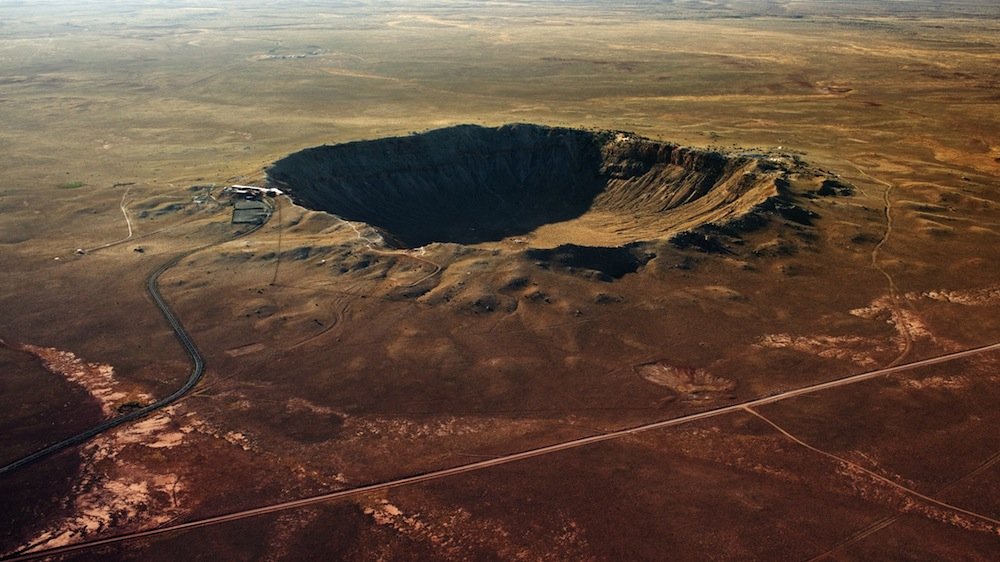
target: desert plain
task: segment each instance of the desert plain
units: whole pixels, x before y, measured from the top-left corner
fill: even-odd
[[[209,7],[194,1],[53,2],[0,5],[0,463],[6,466],[44,447],[169,396],[191,378],[193,360],[149,292],[151,276],[206,364],[191,392],[137,420],[0,475],[0,557],[63,560],[995,560],[1000,554],[1000,54],[1000,11],[993,2],[753,1],[634,3],[586,2],[221,2]],[[587,197],[564,209],[559,191],[510,219],[502,185],[579,189],[598,177]],[[233,224],[232,184],[278,187],[262,225]],[[340,168],[394,196],[376,201],[320,195]],[[450,188],[477,190],[457,212],[448,207],[460,191],[423,197],[463,173],[478,180]],[[668,205],[676,181],[698,195]]]

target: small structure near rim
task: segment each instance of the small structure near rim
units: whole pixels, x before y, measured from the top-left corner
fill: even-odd
[[[271,212],[271,206],[263,200],[264,196],[271,198],[278,196],[282,193],[279,189],[235,184],[224,189],[222,194],[232,196],[234,200],[233,207],[232,224],[247,224],[260,225],[267,221]]]
[[[232,220],[232,224],[252,224],[257,225],[265,223],[270,215],[270,208],[267,203],[258,199],[244,199],[235,201],[233,211]]]
[[[280,190],[272,187],[262,187],[234,184],[229,187],[224,189],[222,193],[237,196],[243,196],[255,198],[259,198],[265,196],[273,198],[284,193]]]

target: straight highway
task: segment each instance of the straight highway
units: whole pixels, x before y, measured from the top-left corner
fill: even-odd
[[[45,550],[0,559],[5,560],[30,560],[64,554],[95,547],[220,524],[341,499],[437,480],[621,438],[645,432],[672,427],[737,412],[835,388],[851,385],[903,371],[949,362],[993,351],[1000,351],[1000,342],[889,367],[852,375],[722,407],[661,421],[572,440],[538,448],[471,463],[383,482],[346,489],[217,516]]]

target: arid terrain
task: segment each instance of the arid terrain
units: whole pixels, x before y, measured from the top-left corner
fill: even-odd
[[[242,2],[49,0],[0,4],[0,498],[0,559],[79,560],[997,560],[1000,549],[1000,7],[988,0],[906,1],[444,2]],[[24,466],[10,463],[120,416],[138,417]],[[225,189],[234,183],[282,190],[256,207]]]

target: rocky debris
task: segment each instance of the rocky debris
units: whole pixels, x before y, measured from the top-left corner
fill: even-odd
[[[681,367],[659,361],[650,363],[641,364],[634,367],[635,372],[642,378],[651,383],[668,388],[678,394],[694,397],[705,394],[714,393],[731,393],[736,387],[736,383],[731,380],[714,375],[704,369],[697,368]]]
[[[754,256],[767,257],[789,256],[796,254],[798,249],[796,245],[787,240],[777,238],[766,242],[762,243],[754,247],[752,251]]]
[[[621,296],[616,294],[602,293],[598,293],[594,298],[594,304],[621,304],[625,299]]]
[[[863,245],[876,245],[881,239],[881,237],[873,233],[867,232],[863,232],[853,235],[850,239],[851,244]]]
[[[491,294],[483,294],[471,297],[463,306],[466,310],[474,314],[488,314],[496,312],[512,313],[518,308],[518,301],[516,298],[502,297]]]
[[[505,283],[500,289],[501,292],[515,292],[523,290],[531,284],[531,280],[527,277],[520,276],[512,279]]]
[[[854,187],[837,179],[831,178],[823,181],[816,193],[817,195],[824,196],[846,196],[853,195],[854,191]]]
[[[687,249],[691,248],[706,253],[718,253],[723,254],[732,253],[721,240],[719,237],[705,232],[693,231],[689,231],[680,233],[670,239],[671,244],[680,249]]]

